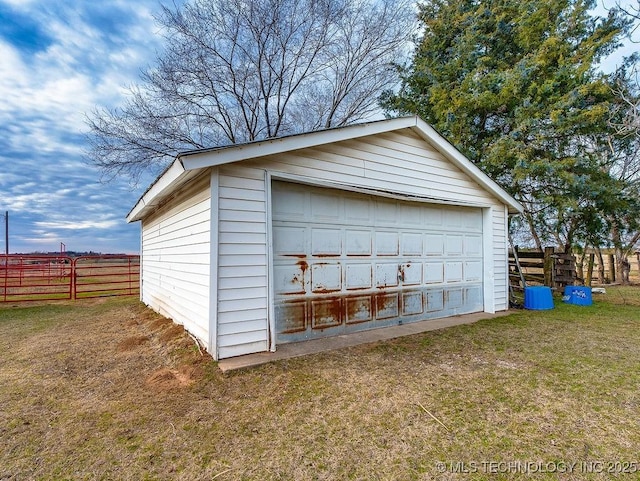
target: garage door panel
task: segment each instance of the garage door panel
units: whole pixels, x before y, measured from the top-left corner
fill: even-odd
[[[372,266],[368,263],[362,263],[358,264],[347,264],[345,274],[345,286],[347,290],[366,289],[372,288],[373,280]]]
[[[468,256],[481,257],[482,253],[482,235],[465,235],[464,238],[463,247],[464,255]]]
[[[465,305],[474,311],[478,311],[482,310],[483,306],[483,294],[481,286],[473,286],[465,288]]]
[[[447,235],[444,237],[445,247],[445,254],[452,256],[459,256],[463,254],[463,235]]]
[[[312,329],[317,330],[324,330],[333,327],[340,326],[342,323],[342,299],[337,297],[317,299],[311,300],[312,325]]]
[[[445,239],[444,234],[427,234],[424,236],[425,240],[425,255],[430,256],[440,256],[444,255]]]
[[[464,280],[468,282],[482,281],[482,262],[478,261],[467,261],[464,265]]]
[[[464,291],[461,287],[457,289],[446,289],[444,297],[444,306],[445,310],[453,310],[461,308],[463,304],[464,295]]]
[[[375,234],[376,254],[379,256],[397,256],[399,252],[399,236],[397,232],[386,232],[376,232]]]
[[[373,224],[372,211],[372,203],[370,199],[347,197],[345,200],[345,219],[348,224],[365,225],[369,226]]]
[[[424,264],[424,284],[435,284],[444,282],[444,263],[440,261],[441,262],[428,262]]]
[[[334,196],[315,192],[311,192],[310,204],[311,220],[317,222],[339,222],[341,219],[341,198]]]
[[[278,265],[274,267],[274,290],[277,295],[282,295],[305,294],[305,271],[298,265]]]
[[[342,287],[342,268],[341,264],[336,264],[323,263],[311,265],[311,275],[312,293],[320,293],[340,291]]]
[[[345,235],[346,239],[345,240],[346,256],[370,256],[372,252],[372,231],[357,230],[359,231],[351,230],[346,230]]]
[[[407,286],[422,285],[422,275],[423,267],[421,262],[408,262],[400,265],[400,279],[403,286]]]
[[[482,210],[401,201],[354,193],[274,182],[273,195],[273,277],[277,343],[282,343],[323,337],[482,310]]]
[[[381,288],[393,287],[398,286],[398,268],[397,264],[393,263],[389,263],[387,264],[376,264],[376,287]]]
[[[429,207],[425,209],[425,225],[429,227],[438,228],[442,228],[443,224],[443,211],[441,208],[433,207]]]
[[[477,215],[474,211],[470,211],[463,212],[463,217],[462,222],[463,226],[466,231],[473,231],[482,232],[482,217]]]
[[[407,316],[421,314],[424,312],[424,296],[423,292],[419,291],[410,291],[402,293],[402,315]]]
[[[373,321],[373,309],[372,298],[369,294],[365,296],[361,296],[349,297],[345,299],[346,307],[346,324],[354,324]]]
[[[288,227],[281,226],[273,228],[274,252],[276,255],[287,256],[306,256],[307,251],[306,234],[307,229],[303,227]]]
[[[403,233],[401,236],[401,251],[402,255],[409,256],[422,256],[423,252],[423,238],[422,234],[418,233]]]
[[[398,218],[398,211],[397,204],[389,200],[383,199],[378,199],[375,204],[374,216],[376,224],[382,226],[387,225],[396,225]]]
[[[426,292],[426,310],[429,312],[436,312],[444,310],[444,289],[433,289]]]
[[[272,214],[274,218],[286,218],[293,220],[305,221],[306,213],[306,196],[304,191],[300,190],[295,190],[288,189],[284,190],[279,190],[277,194],[272,197]]]
[[[376,319],[393,319],[398,317],[400,310],[398,293],[385,293],[375,295],[376,315]]]
[[[307,329],[307,302],[304,300],[299,300],[295,301],[287,301],[276,303],[275,313],[278,324],[278,330],[279,334],[285,334],[304,333]],[[303,336],[298,336],[298,339],[303,339],[307,336],[301,335]]]
[[[459,210],[455,210],[447,209],[444,213],[444,226],[447,228],[452,228],[458,231],[462,226],[462,214]]]
[[[311,233],[312,255],[321,257],[326,256],[340,256],[342,253],[342,249],[341,230],[334,229],[312,228]]]
[[[461,282],[463,279],[463,264],[460,260],[455,262],[445,262],[444,277],[445,282]]]
[[[408,204],[401,204],[400,211],[400,220],[403,226],[419,226],[423,224],[423,211],[422,207],[418,204]]]

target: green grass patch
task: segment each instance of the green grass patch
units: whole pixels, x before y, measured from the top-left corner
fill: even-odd
[[[116,298],[61,304],[0,308],[0,479],[207,479],[228,480],[354,479],[407,480],[440,479],[530,479],[534,469],[536,479],[609,479],[618,471],[639,471],[637,450],[640,443],[640,287],[608,288],[606,295],[595,295],[592,307],[557,303],[550,311],[516,311],[508,316],[388,341],[278,362],[223,376],[211,361],[201,355],[187,336],[132,299]]]

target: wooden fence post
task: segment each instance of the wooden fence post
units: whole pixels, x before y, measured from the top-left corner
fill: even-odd
[[[602,254],[602,252],[600,248],[596,248],[596,253],[598,261],[598,275],[599,283],[601,284],[605,284],[605,275],[604,258]]]
[[[589,254],[587,273],[586,277],[584,280],[585,286],[591,286],[594,266],[595,260],[595,255],[596,254],[593,253]]]
[[[586,255],[587,254],[583,252],[581,256],[580,256],[578,261],[578,255],[574,256],[575,261],[576,275],[577,279],[584,283],[585,282],[584,269],[584,264]]]
[[[552,247],[545,247],[544,252],[544,268],[543,266],[544,274],[544,285],[549,287],[553,287],[553,277],[554,258],[553,260],[554,248]]]
[[[609,271],[610,281],[611,283],[615,283],[616,279],[615,256],[614,254],[609,254]]]

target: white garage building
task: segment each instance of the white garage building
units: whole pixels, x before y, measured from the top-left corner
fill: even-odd
[[[199,339],[216,359],[276,349],[280,344],[429,319],[476,312],[494,312],[508,309],[507,236],[507,215],[523,210],[519,204],[420,118],[405,117],[227,147],[181,153],[141,198],[128,215],[128,222],[141,221],[141,299],[146,305],[177,322]]]

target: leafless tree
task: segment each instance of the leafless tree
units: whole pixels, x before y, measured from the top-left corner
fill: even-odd
[[[182,7],[164,8],[158,20],[165,35],[165,48],[153,67],[144,73],[139,84],[130,88],[129,100],[119,109],[98,108],[87,117],[90,129],[88,158],[108,176],[127,174],[136,180],[143,171],[158,171],[181,150],[225,145],[344,125],[369,118],[378,111],[378,97],[382,91],[393,86],[397,79],[394,64],[406,54],[415,26],[412,2],[407,0],[193,0]]]
[[[616,7],[620,9],[624,13],[629,16],[637,20],[640,20],[640,0],[635,0],[635,4],[633,1],[629,1],[625,2],[619,1],[616,2]]]
[[[618,108],[613,113],[610,123],[617,135],[624,137],[631,136],[640,137],[640,75],[639,66],[636,62],[631,70],[624,78],[619,78],[613,90],[614,93],[618,99]]]
[[[640,74],[637,64],[633,64],[632,68],[614,83],[613,91],[617,99],[617,107],[613,110],[610,122],[614,134],[610,140],[609,162],[602,165],[607,166],[612,177],[618,179],[633,189],[636,199],[640,190]],[[611,239],[615,252],[616,270],[621,273],[621,281],[625,284],[629,284],[629,259],[640,240],[640,226],[636,215],[633,219],[617,219],[613,216],[609,219]],[[617,143],[613,137],[619,138]]]

